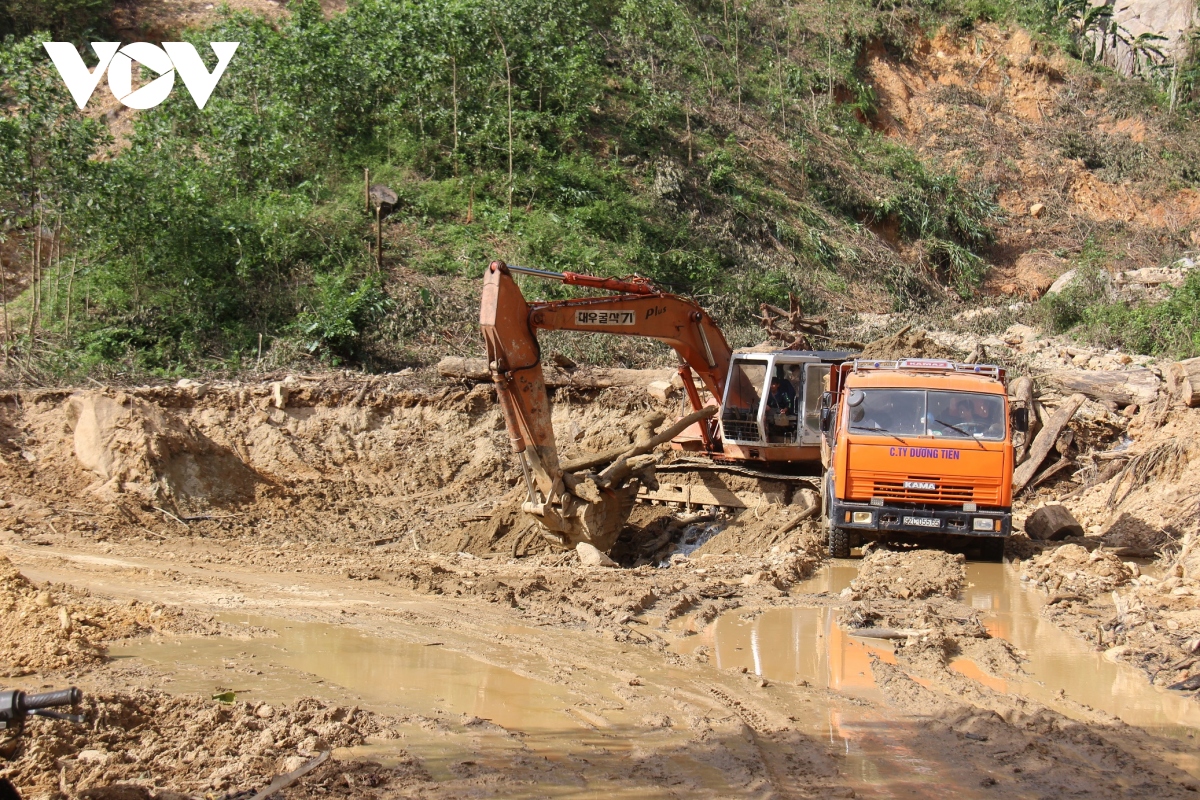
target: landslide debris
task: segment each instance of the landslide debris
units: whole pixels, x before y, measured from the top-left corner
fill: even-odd
[[[901,551],[871,546],[861,562],[858,577],[849,585],[849,597],[854,600],[887,598],[905,600],[914,600],[936,596],[956,598],[965,580],[965,556],[928,549]]]
[[[1022,579],[1053,595],[1072,595],[1082,600],[1086,600],[1124,585],[1135,576],[1136,564],[1127,564],[1114,554],[1101,548],[1090,551],[1079,544],[1066,544],[1039,554],[1023,563]]]
[[[192,796],[211,796],[215,793],[262,788],[276,775],[296,768],[321,751],[364,744],[368,737],[395,738],[398,721],[352,706],[331,705],[314,698],[304,698],[284,707],[238,702],[228,704],[194,696],[174,696],[151,690],[85,696],[82,706],[85,724],[48,720],[30,721],[20,756],[0,771],[28,796],[56,796],[61,784],[70,787],[72,794],[94,798],[151,797],[151,790],[182,792]]]
[[[860,358],[869,359],[892,360],[906,358],[924,358],[953,359],[960,358],[961,354],[949,347],[938,342],[929,336],[925,330],[913,329],[911,325],[906,325],[896,333],[870,342],[864,346]]]

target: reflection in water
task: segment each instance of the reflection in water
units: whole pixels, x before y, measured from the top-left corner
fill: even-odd
[[[1085,642],[1064,632],[1038,614],[1046,599],[1020,581],[1016,568],[1003,564],[971,563],[966,566],[967,581],[960,600],[978,611],[989,633],[1012,643],[1026,655],[1025,676],[1002,678],[989,675],[968,659],[955,659],[950,668],[997,691],[1019,693],[1069,715],[1080,713],[1073,704],[1084,704],[1127,722],[1178,738],[1200,728],[1200,705],[1186,697],[1156,688],[1134,667],[1109,661]],[[729,668],[744,666],[767,678],[782,681],[807,681],[817,686],[870,697],[875,689],[869,666],[871,653],[894,664],[893,649],[881,642],[847,636],[836,624],[836,612],[828,608],[793,607],[768,610],[748,623],[734,612],[721,618],[697,637],[715,652],[718,666]],[[838,560],[792,590],[793,595],[841,592],[857,574],[856,561]],[[1071,703],[1063,703],[1059,696],[1060,691]]]
[[[773,681],[808,684],[813,686],[880,700],[870,668],[871,653],[889,663],[896,662],[891,648],[882,642],[852,638],[836,624],[837,609],[795,607],[768,611],[748,622],[735,613],[723,616],[687,643],[687,649],[708,645],[718,669],[735,669],[742,668]]]

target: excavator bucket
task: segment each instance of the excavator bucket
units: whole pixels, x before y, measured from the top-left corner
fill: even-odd
[[[544,528],[546,537],[557,544],[572,549],[580,543],[587,543],[604,552],[612,548],[628,519],[635,503],[639,485],[638,481],[634,481],[618,490],[604,492],[598,498],[590,500],[579,497],[568,492],[560,495],[555,503],[541,503],[527,502],[523,504],[523,510],[537,518]]]

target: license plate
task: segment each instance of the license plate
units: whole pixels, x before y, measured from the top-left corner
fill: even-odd
[[[903,525],[932,528],[941,528],[941,520],[934,518],[912,517],[906,515],[903,519]]]
[[[631,326],[636,323],[636,315],[633,310],[619,310],[597,311],[577,310],[575,314],[576,325],[613,326],[611,325]]]

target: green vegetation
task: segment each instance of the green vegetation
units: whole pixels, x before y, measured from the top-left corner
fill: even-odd
[[[1084,249],[1087,255],[1074,280],[1059,294],[1045,297],[1039,304],[1039,311],[1050,328],[1056,332],[1070,332],[1097,345],[1108,348],[1118,347],[1126,351],[1181,359],[1200,356],[1200,271],[1192,271],[1181,286],[1171,291],[1165,299],[1157,301],[1123,302],[1113,300],[1109,275],[1096,265],[1097,253]]]
[[[21,295],[7,288],[5,357],[48,379],[104,370],[165,376],[198,369],[236,370],[265,353],[285,359],[302,352],[334,362],[386,368],[425,359],[441,349],[473,349],[478,277],[489,258],[604,274],[639,273],[704,301],[737,338],[747,339],[757,306],[798,294],[816,312],[852,285],[872,287],[883,310],[935,303],[948,285],[965,298],[976,292],[998,213],[994,189],[945,172],[871,129],[875,98],[860,69],[863,47],[874,41],[903,54],[925,30],[1027,13],[1002,2],[930,0],[809,4],[697,0],[360,0],[327,20],[316,0],[298,0],[282,21],[230,14],[210,29],[185,33],[212,65],[209,40],[239,41],[241,46],[205,110],[199,111],[180,84],[163,106],[136,114],[132,133],[113,143],[100,123],[76,110],[39,44],[50,36],[84,41],[107,5],[101,0],[9,3],[0,53],[0,239],[28,272]],[[372,221],[363,208],[363,168],[401,198],[385,222],[383,270],[374,266]],[[564,286],[529,283],[531,295],[566,296]],[[893,248],[867,229],[890,231]]]

